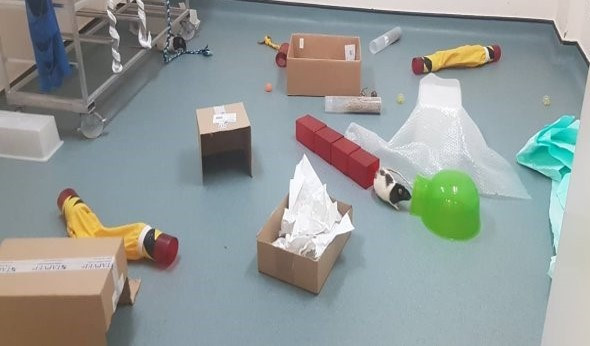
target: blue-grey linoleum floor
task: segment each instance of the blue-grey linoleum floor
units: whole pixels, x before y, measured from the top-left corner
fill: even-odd
[[[54,202],[61,188],[73,186],[108,226],[142,220],[180,238],[180,260],[169,270],[160,270],[147,263],[130,264],[130,275],[143,279],[136,306],[118,308],[108,334],[109,345],[539,345],[551,280],[545,275],[552,250],[548,218],[549,180],[514,163],[515,154],[533,133],[562,114],[580,115],[587,66],[575,47],[561,45],[550,24],[409,16],[230,1],[192,1],[203,24],[191,47],[200,48],[208,42],[214,57],[186,56],[165,67],[156,52],[118,88],[119,94],[101,102],[105,112],[120,110],[101,139],[83,141],[74,131],[76,115],[56,114],[64,145],[47,164],[0,159],[0,237],[62,237],[67,233]],[[411,57],[463,44],[497,42],[503,47],[502,61],[478,69],[442,71],[439,76],[461,80],[464,106],[478,125],[490,146],[512,162],[533,200],[481,199],[482,227],[479,237],[467,242],[452,242],[436,237],[407,212],[396,212],[300,145],[294,138],[294,121],[300,114],[311,113],[342,133],[352,120],[388,138],[400,127],[414,107],[419,80],[410,70]],[[257,272],[255,236],[273,209],[286,194],[295,165],[305,153],[334,198],[353,204],[356,229],[318,297]],[[324,114],[322,98],[285,96],[285,71],[274,66],[274,51],[256,44],[266,33],[281,43],[294,31],[357,35],[362,39],[363,85],[377,90],[384,99],[384,112],[379,116]],[[207,170],[203,185],[199,185],[195,108],[244,101],[252,125],[253,179],[237,166],[214,160]],[[403,27],[402,40],[375,56],[367,52],[370,39],[396,25]],[[110,65],[108,49],[90,47],[86,50],[91,78],[104,78]],[[394,99],[399,92],[405,94],[406,104],[398,105]],[[551,107],[542,106],[543,94],[552,97]],[[267,81],[275,85],[272,94],[262,91]]]

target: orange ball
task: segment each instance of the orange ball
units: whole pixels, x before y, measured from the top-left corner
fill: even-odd
[[[266,83],[265,87],[265,91],[267,92],[271,92],[272,90],[272,84],[270,83]]]

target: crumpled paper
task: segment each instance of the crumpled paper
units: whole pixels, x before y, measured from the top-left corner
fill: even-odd
[[[550,200],[549,215],[553,237],[553,245],[557,254],[561,229],[573,159],[579,126],[579,121],[570,115],[564,115],[554,122],[546,126],[529,140],[517,155],[516,160],[520,164],[540,172],[553,180]],[[548,275],[552,276],[556,258],[554,255],[551,259]]]
[[[337,203],[332,201],[327,192],[326,185],[322,183],[305,155],[296,167],[294,175],[289,184],[289,203],[284,212],[279,233],[279,238],[273,242],[274,246],[305,256],[315,259],[319,259],[324,251],[336,236],[349,232],[354,229],[348,213],[342,216],[337,209]]]

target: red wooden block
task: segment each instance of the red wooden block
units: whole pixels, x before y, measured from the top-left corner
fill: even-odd
[[[314,151],[327,162],[331,164],[331,152],[332,144],[343,137],[343,135],[328,127],[326,127],[321,129],[315,133],[314,146]]]
[[[348,168],[348,176],[365,189],[373,185],[374,176],[379,168],[379,160],[380,159],[360,148],[349,155]]]
[[[331,153],[331,164],[341,171],[343,174],[348,175],[348,163],[350,154],[359,149],[360,147],[356,144],[352,142],[344,137],[343,137],[338,140],[332,144]]]
[[[326,124],[320,121],[311,115],[307,114],[307,115],[301,117],[296,120],[296,139],[303,144],[308,148],[314,151],[314,140],[315,132],[321,129],[326,127]]]

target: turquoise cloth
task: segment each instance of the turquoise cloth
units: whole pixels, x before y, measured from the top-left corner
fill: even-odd
[[[554,252],[557,253],[561,232],[561,228],[566,199],[579,125],[579,121],[570,115],[564,115],[552,124],[546,126],[529,140],[517,155],[516,160],[520,164],[540,172],[553,180],[550,200],[549,215],[553,237]],[[548,274],[552,276],[556,256],[552,256]]]

